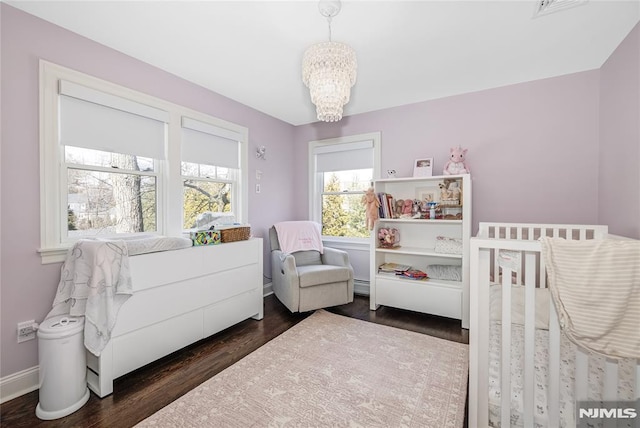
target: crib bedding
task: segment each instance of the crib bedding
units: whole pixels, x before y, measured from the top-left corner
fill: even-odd
[[[191,247],[192,243],[191,239],[182,237],[173,237],[154,235],[140,235],[142,236],[137,236],[118,238],[118,240],[122,240],[126,244],[128,251],[128,255],[131,256],[155,252],[176,250]],[[98,238],[101,240],[109,240],[111,239],[106,239]]]
[[[511,339],[511,427],[523,427],[524,326],[512,323]],[[547,427],[547,396],[546,387],[548,379],[548,330],[536,329],[535,336],[534,376],[535,380],[534,407],[534,423],[536,428]],[[575,346],[563,335],[561,339],[560,390],[560,409],[561,427],[575,427],[575,411],[573,406],[575,375]],[[501,392],[500,387],[501,323],[497,321],[491,321],[489,351],[489,426],[500,427]],[[590,359],[589,366],[588,399],[593,400],[602,400],[605,358],[594,354]],[[635,363],[631,360],[620,360],[619,368],[618,396],[620,400],[632,400]]]

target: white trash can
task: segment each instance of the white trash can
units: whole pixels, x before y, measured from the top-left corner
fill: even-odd
[[[39,402],[36,409],[36,417],[45,420],[54,420],[68,415],[79,409],[88,401],[90,394],[87,387],[86,372],[86,356],[83,337],[84,325],[84,317],[58,316],[44,320],[39,327],[37,333],[38,338],[39,370]]]

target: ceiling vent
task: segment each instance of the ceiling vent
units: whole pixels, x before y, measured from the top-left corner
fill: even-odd
[[[534,17],[546,15],[556,12],[564,10],[584,4],[589,0],[537,0],[536,4],[536,8],[534,13]]]

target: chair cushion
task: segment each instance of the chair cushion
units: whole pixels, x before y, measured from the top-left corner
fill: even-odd
[[[297,267],[311,265],[322,265],[321,255],[318,251],[312,250],[307,251],[300,251],[292,253],[292,254],[295,259]]]
[[[330,283],[347,281],[351,279],[351,269],[344,267],[329,265],[307,265],[297,268],[301,288]]]

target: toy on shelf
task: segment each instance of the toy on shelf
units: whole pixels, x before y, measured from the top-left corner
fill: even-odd
[[[378,231],[378,239],[380,248],[395,248],[399,247],[400,238],[400,234],[398,229],[392,228],[380,228]]]
[[[463,149],[459,146],[450,149],[450,154],[449,161],[445,165],[443,171],[443,175],[452,175],[465,174],[470,173],[470,170],[466,164],[465,160],[466,158],[467,149]]]
[[[440,204],[444,206],[457,206],[461,205],[462,197],[462,190],[460,181],[456,179],[444,179],[444,182],[439,184],[441,191]]]
[[[435,219],[436,217],[436,210],[437,202],[430,202],[428,203],[429,207],[429,218],[431,219]]]
[[[412,199],[405,199],[402,206],[400,218],[411,218],[413,214],[413,206],[414,204]]]
[[[373,230],[375,222],[379,217],[379,211],[378,209],[380,205],[373,188],[369,188],[363,196],[362,198],[362,202],[365,206],[366,226],[369,230]]]

